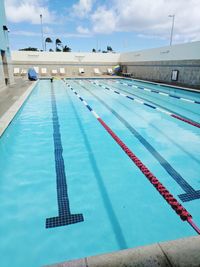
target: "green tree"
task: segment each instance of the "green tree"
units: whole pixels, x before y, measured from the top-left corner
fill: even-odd
[[[27,48],[19,49],[19,51],[38,51],[38,49],[37,48],[29,47]]]
[[[50,37],[47,37],[45,40],[45,52],[46,50],[46,44],[48,43],[52,43],[52,41]]]
[[[107,52],[113,52],[113,50],[111,46],[107,46]]]
[[[71,52],[71,48],[66,45],[63,47],[63,52]]]
[[[63,51],[61,50],[62,46],[62,44],[61,40],[57,38],[55,42],[56,47],[56,51],[59,52]]]

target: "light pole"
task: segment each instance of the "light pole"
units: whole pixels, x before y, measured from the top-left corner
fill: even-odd
[[[173,35],[174,29],[175,15],[175,14],[167,16],[171,18],[172,18],[172,25],[171,29],[170,42],[170,47],[172,45]]]
[[[42,48],[44,52],[44,40],[43,31],[43,27],[42,14],[40,14],[41,30],[41,34],[42,44]]]

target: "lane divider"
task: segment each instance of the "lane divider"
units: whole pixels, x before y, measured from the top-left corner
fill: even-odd
[[[194,222],[191,215],[178,201],[166,188],[153,174],[140,160],[126,145],[112,130],[100,117],[90,106],[71,86],[70,84],[66,83],[67,85],[72,91],[86,107],[94,116],[104,128],[111,136],[127,155],[132,161],[140,170],[161,195],[183,221],[187,221],[193,228],[199,235],[200,233],[200,229]]]
[[[91,90],[90,90],[79,81],[75,82],[81,85],[81,89],[82,88],[95,98],[114,115],[138,140],[152,155],[160,164],[166,171],[182,189],[185,192],[177,196],[181,199],[182,202],[192,201],[190,200],[200,199],[200,190],[195,190],[173,167],[156,149],[141,135],[131,126],[127,120],[126,120],[117,112],[109,105],[103,101],[103,99],[98,96]]]
[[[154,93],[159,94],[163,96],[166,96],[178,99],[184,101],[191,103],[200,104],[200,101],[193,100],[186,98],[177,96],[167,93],[152,89],[140,86],[130,84],[122,82],[117,81],[115,82],[126,86],[127,86],[140,89],[141,90],[142,90]]]
[[[190,120],[186,118],[180,116],[176,114],[170,112],[164,109],[153,105],[143,101],[138,98],[130,96],[110,88],[111,87],[105,86],[103,85],[93,81],[89,80],[89,82],[98,86],[104,89],[109,90],[117,94],[129,99],[138,103],[144,105],[148,107],[156,110],[174,118],[189,124],[198,128],[200,128],[200,124],[196,122]]]

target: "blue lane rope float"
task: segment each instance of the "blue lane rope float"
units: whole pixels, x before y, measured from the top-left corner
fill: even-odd
[[[64,160],[62,155],[63,151],[62,143],[61,138],[59,121],[57,109],[56,100],[53,83],[51,81],[51,103],[52,111],[53,133],[54,146],[55,166],[56,173],[57,191],[58,213],[57,217],[46,218],[46,228],[53,228],[55,227],[78,223],[84,221],[83,215],[81,214],[71,214],[67,186],[65,168]]]
[[[132,96],[140,99],[145,102],[152,104],[162,109],[164,109],[168,111],[169,112],[174,113],[172,109],[171,111],[170,109],[163,106],[162,106],[154,101],[153,103],[153,101],[148,99],[147,96],[147,95],[138,96],[137,94],[138,93],[133,90],[129,91],[125,90],[127,88],[116,87],[116,86],[113,81],[112,84],[110,86],[111,88],[115,88],[121,92],[124,92],[126,94],[132,95]],[[186,107],[182,107],[183,109],[193,113],[199,115],[199,113],[197,113],[194,111],[188,110],[188,108]],[[183,117],[189,120],[192,120],[188,118],[176,112],[176,116],[177,115],[181,117]]]
[[[188,98],[176,96],[168,93],[163,92],[153,89],[152,89],[145,87],[135,85],[131,84],[130,84],[123,82],[116,81],[116,83],[118,83],[129,87],[138,88],[138,89],[143,90],[145,91],[154,93],[164,96],[175,98],[189,103],[200,104],[200,101],[192,100]]]
[[[109,90],[117,94],[129,99],[138,103],[146,106],[155,110],[163,113],[174,118],[189,124],[198,128],[200,128],[200,124],[196,122],[190,120],[186,118],[180,116],[174,113],[172,113],[163,108],[158,107],[143,101],[141,99],[134,97],[132,97],[128,95],[126,95],[107,86],[105,86],[96,82],[89,80],[91,83],[96,85],[104,89]]]
[[[161,195],[183,221],[187,221],[200,236],[200,229],[194,222],[191,215],[176,199],[166,188],[140,160],[126,145],[112,130],[100,117],[82,97],[72,88],[70,84],[66,83],[67,85],[71,90],[85,106],[93,115],[116,142],[122,149],[132,161],[140,170]]]

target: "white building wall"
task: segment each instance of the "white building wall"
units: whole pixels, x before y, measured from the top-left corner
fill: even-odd
[[[21,51],[12,51],[12,57],[14,68],[19,68],[21,72],[22,69],[27,70],[31,67],[38,67],[39,73],[43,76],[41,72],[42,68],[46,68],[47,72],[46,76],[50,76],[52,74],[52,70],[56,69],[58,72],[60,67],[65,68],[65,74],[68,76],[75,76],[79,74],[79,68],[83,66],[86,76],[94,76],[94,68],[99,68],[100,72],[106,73],[108,68],[112,67],[119,63],[120,54],[110,53],[84,53],[76,52],[78,53],[72,52],[43,52]]]
[[[76,52],[78,53],[72,52],[42,52],[22,51],[12,51],[11,55],[12,57],[13,62],[36,62],[34,63],[41,62],[50,62],[71,63],[78,64],[83,63],[117,63],[119,62],[120,54],[114,53],[84,53]]]
[[[49,62],[72,63],[76,64],[85,63],[112,63],[137,62],[153,61],[192,60],[200,60],[200,41],[196,42],[158,48],[138,51],[134,52],[121,53],[97,53],[63,52],[43,52],[21,51],[12,51],[11,55],[13,62]]]
[[[78,68],[82,66],[84,69],[87,76],[94,75],[94,67],[99,67],[100,71],[104,73],[108,67],[111,67],[117,64],[121,64],[124,72],[129,72],[136,78],[162,82],[166,82],[171,83],[171,74],[173,70],[179,70],[179,76],[177,84],[191,86],[200,87],[200,42],[194,42],[183,44],[133,52],[123,53],[101,53],[61,52],[43,52],[21,51],[13,51],[11,55],[13,61],[14,67],[27,70],[29,67],[38,66],[40,70],[41,68],[46,67],[49,76],[53,68],[58,70],[61,66],[65,68],[67,76],[74,76],[78,74]]]
[[[199,60],[200,58],[200,41],[196,42],[195,42],[177,45],[163,47],[159,48],[144,50],[134,52],[122,53],[120,55],[120,61],[121,63],[128,62],[137,62],[154,61],[158,61],[187,60]]]

